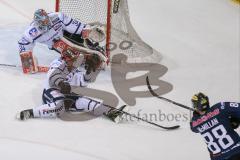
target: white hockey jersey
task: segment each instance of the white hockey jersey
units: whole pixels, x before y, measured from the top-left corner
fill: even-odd
[[[42,43],[47,45],[49,49],[52,49],[55,40],[58,40],[63,37],[63,31],[65,30],[69,32],[70,33],[77,34],[81,35],[83,28],[85,28],[86,24],[82,23],[67,16],[62,13],[58,12],[54,12],[48,14],[52,24],[49,30],[45,32],[39,29],[37,24],[33,21],[28,28],[27,28],[22,37],[18,42],[19,46],[19,52],[32,51],[34,46],[35,46],[36,42]]]
[[[77,68],[70,71],[68,69],[65,61],[64,61],[60,58],[56,59],[50,64],[49,70],[47,74],[47,78],[45,84],[45,89],[54,88],[56,88],[60,89],[58,86],[61,81],[63,81],[70,82],[68,83],[72,86],[86,87],[88,83],[89,80],[90,82],[90,75],[86,75],[85,73],[85,69]]]

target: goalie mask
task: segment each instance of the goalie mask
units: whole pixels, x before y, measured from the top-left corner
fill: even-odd
[[[51,26],[51,21],[46,11],[42,9],[39,9],[35,11],[34,16],[34,20],[37,24],[40,30],[44,31],[45,32],[49,30]]]
[[[81,64],[81,56],[77,53],[71,48],[68,48],[63,50],[61,55],[62,59],[66,62],[67,66],[71,68],[76,68],[80,66]]]
[[[201,111],[205,111],[210,108],[209,104],[209,100],[207,96],[200,92],[200,93],[194,95],[191,100],[193,105],[193,109],[194,108],[197,110]]]

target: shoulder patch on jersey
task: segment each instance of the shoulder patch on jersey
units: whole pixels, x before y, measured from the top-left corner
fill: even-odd
[[[29,30],[29,35],[33,37],[36,37],[38,35],[38,31],[36,27],[33,28]]]

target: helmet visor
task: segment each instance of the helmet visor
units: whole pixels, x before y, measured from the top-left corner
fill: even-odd
[[[204,110],[208,108],[208,99],[203,97],[193,96],[192,99],[192,104],[194,108],[200,110]]]

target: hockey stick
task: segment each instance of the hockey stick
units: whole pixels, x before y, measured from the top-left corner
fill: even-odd
[[[19,65],[7,64],[0,63],[0,66],[7,67],[15,68],[19,68],[19,69],[23,67]],[[38,72],[46,72],[50,69],[48,67],[44,66],[37,66],[38,68]]]
[[[177,129],[181,126],[178,125],[170,127],[168,127],[162,126],[157,124],[144,119],[140,117],[136,116],[133,114],[131,114],[127,112],[123,111],[108,105],[104,105],[107,107],[111,109],[115,109],[119,111],[124,114],[137,119],[147,123],[158,127],[161,128],[168,130],[172,130]],[[125,106],[127,105],[124,105],[121,107]]]
[[[168,130],[172,130],[177,129],[181,126],[178,125],[170,127],[167,127],[159,125],[155,123],[149,121],[142,118],[129,113],[119,109],[106,104],[104,104],[104,106],[109,108],[110,109],[116,110],[124,114],[137,119],[145,122],[158,127],[161,128]],[[127,106],[125,105],[122,106],[118,108],[124,108]],[[67,96],[72,96],[72,94],[64,94]],[[75,94],[74,96],[78,95],[80,95],[74,92],[71,92]],[[75,110],[74,110],[70,110],[68,111],[79,112]],[[72,100],[71,98],[68,100]]]
[[[147,75],[146,80],[146,82],[149,90],[150,92],[153,96],[168,102],[183,108],[191,111],[196,111],[192,108],[187,106],[176,102],[166,98],[160,96],[156,93],[154,92],[151,86],[149,81],[149,77]]]

